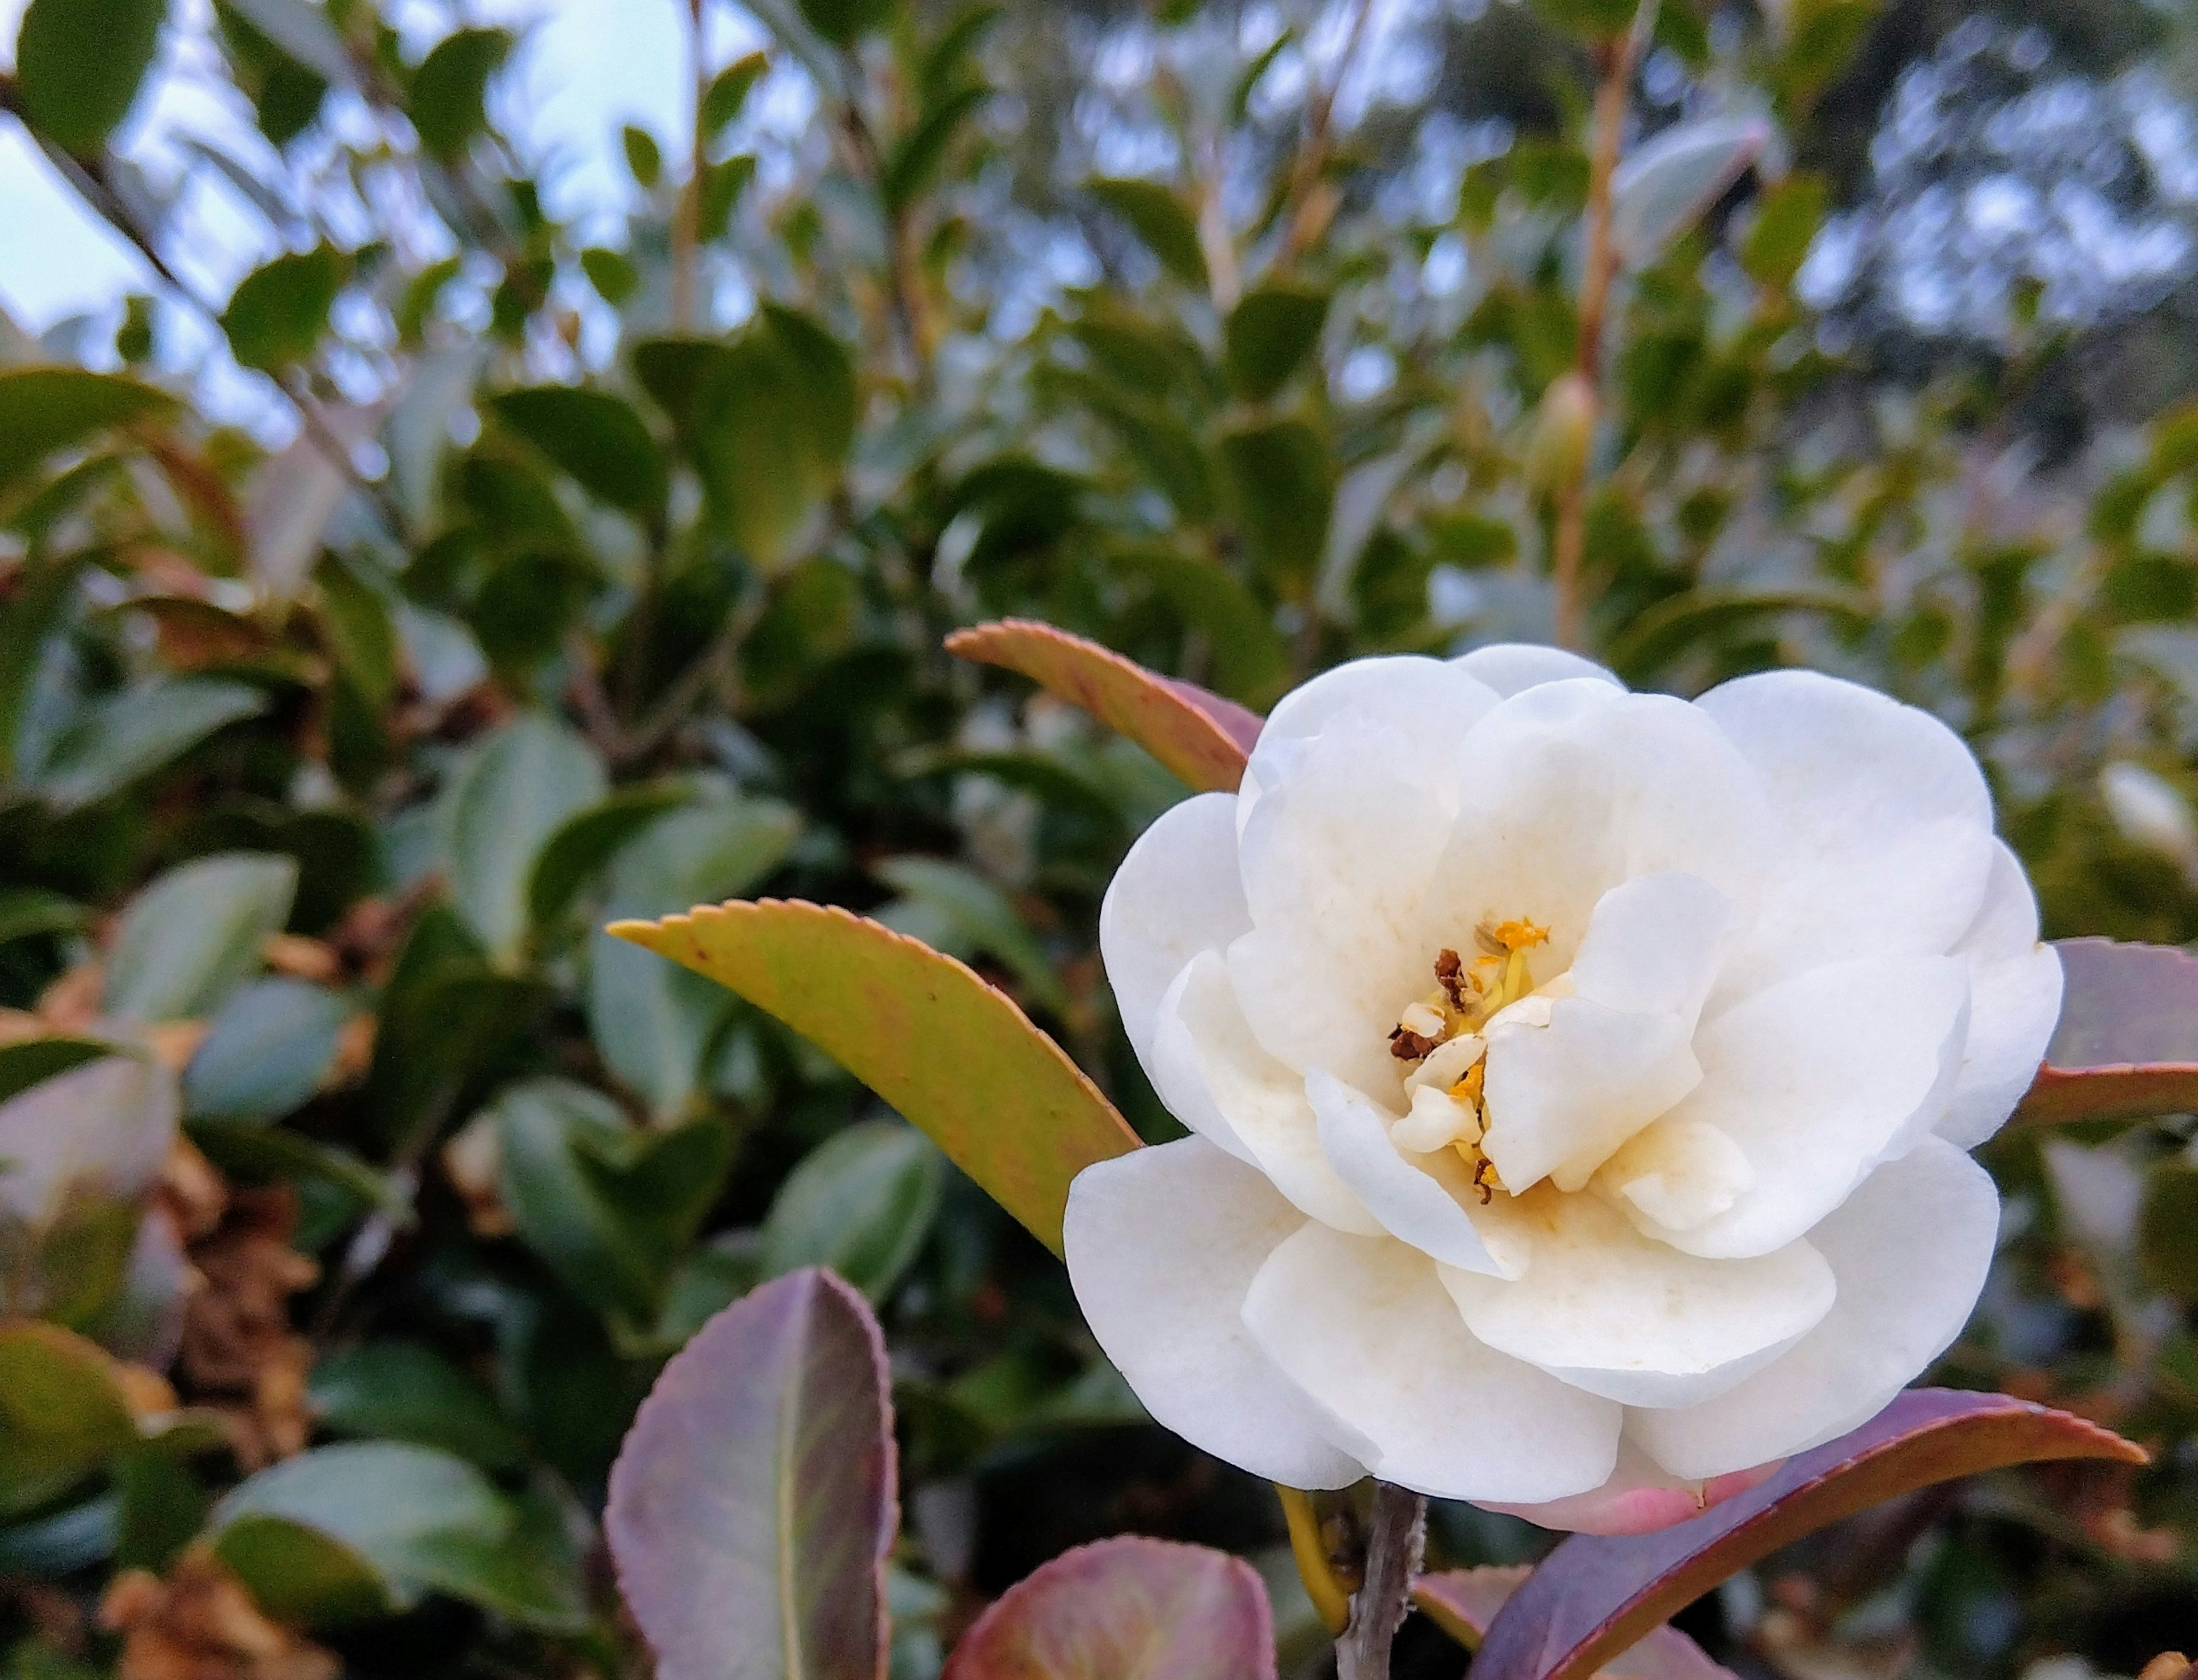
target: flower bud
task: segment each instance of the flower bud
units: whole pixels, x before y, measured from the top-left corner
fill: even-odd
[[[1596,418],[1596,399],[1590,384],[1579,371],[1568,371],[1550,382],[1543,395],[1523,466],[1529,485],[1545,495],[1555,496],[1578,484],[1585,472]]]

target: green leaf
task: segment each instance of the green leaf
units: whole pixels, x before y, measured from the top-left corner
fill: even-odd
[[[224,3],[241,15],[298,66],[328,83],[340,85],[352,80],[352,64],[342,38],[323,7],[312,0],[224,0]]]
[[[299,864],[288,857],[238,852],[210,856],[176,867],[158,878],[125,906],[108,968],[104,1009],[115,1018],[148,1021],[202,1018],[217,1009],[236,985],[259,966],[266,939],[283,928],[299,884]]]
[[[662,815],[691,800],[692,790],[677,782],[620,788],[596,804],[567,818],[539,849],[528,881],[528,913],[537,935],[558,921],[579,895],[624,845]]]
[[[1772,137],[1769,125],[1758,117],[1708,117],[1679,123],[1662,130],[1622,160],[1613,175],[1611,235],[1624,260],[1633,268],[1644,267],[1656,260],[1668,245],[1701,218],[1765,149]]]
[[[0,1513],[13,1514],[48,1502],[139,1442],[137,1428],[115,1377],[113,1360],[96,1344],[57,1325],[31,1320],[17,1320],[0,1326]]]
[[[615,308],[624,304],[639,288],[639,275],[631,260],[623,253],[609,247],[592,247],[581,252],[580,264],[589,280],[605,301]]]
[[[0,1104],[3,1104],[22,1092],[70,1070],[116,1053],[114,1046],[103,1041],[62,1035],[19,1039],[0,1044]]]
[[[705,164],[698,218],[698,236],[706,243],[724,237],[730,228],[731,218],[741,196],[755,173],[758,160],[751,154],[742,153],[717,163]]]
[[[95,700],[63,730],[31,782],[44,802],[65,812],[106,798],[166,764],[222,728],[265,711],[267,697],[257,688],[212,678],[186,677],[129,689]]]
[[[1119,557],[1120,565],[1146,576],[1186,625],[1202,632],[1212,656],[1214,687],[1230,698],[1251,706],[1272,702],[1288,684],[1290,672],[1288,648],[1270,612],[1235,575],[1214,561],[1161,549],[1136,549]]]
[[[240,281],[219,320],[238,363],[270,374],[309,359],[328,325],[330,311],[351,271],[351,257],[324,243],[305,253],[288,253],[271,260]]]
[[[701,1085],[702,1057],[728,1013],[728,1001],[718,989],[658,962],[615,939],[597,933],[591,940],[585,1005],[593,1039],[612,1071],[660,1115],[677,1113],[692,1102]],[[778,866],[800,831],[800,819],[792,808],[770,800],[741,799],[695,806],[660,818],[616,856],[607,896],[613,916],[648,917],[749,891]]]
[[[1194,1674],[1202,1680],[1270,1680],[1276,1668],[1272,1615],[1260,1575],[1245,1561],[1208,1548],[1134,1536],[1121,1536],[1076,1548],[1053,1559],[1003,1595],[970,1626],[948,1661],[940,1680],[1169,1680]]]
[[[486,96],[490,78],[503,66],[515,45],[515,37],[508,31],[492,28],[461,29],[436,44],[414,73],[407,109],[423,148],[430,155],[447,163],[454,161],[486,125]]]
[[[924,1134],[895,1119],[859,1123],[834,1135],[805,1157],[781,1186],[762,1227],[762,1259],[766,1276],[777,1276],[810,1266],[826,1266],[877,1304],[884,1300],[916,1258],[937,1217],[945,1183],[945,1161]]]
[[[300,1107],[315,1095],[336,1056],[342,1031],[357,1012],[357,1004],[341,994],[294,979],[272,978],[241,985],[224,1003],[184,1072],[183,1084],[187,1116],[253,1122],[270,1121]]]
[[[667,472],[654,440],[632,407],[606,392],[553,386],[507,392],[490,399],[489,406],[503,423],[536,447],[587,490],[613,506],[643,519],[660,514],[668,489]]]
[[[1329,297],[1324,291],[1272,282],[1245,294],[1228,316],[1225,325],[1224,367],[1233,390],[1244,399],[1258,402],[1270,401],[1312,356],[1325,323]]]
[[[1137,742],[1195,791],[1236,791],[1261,720],[1242,707],[1183,682],[1163,677],[1095,642],[1034,621],[1008,619],[957,631],[946,639],[947,650],[962,658],[1017,671]]]
[[[332,555],[317,569],[322,622],[333,656],[369,706],[379,711],[394,695],[398,675],[396,632],[384,596],[361,580],[350,562]]]
[[[103,431],[145,419],[164,418],[175,413],[177,404],[166,392],[129,377],[75,368],[34,366],[0,370],[0,491],[29,473],[51,454],[84,444]]]
[[[1041,944],[1000,889],[968,869],[939,859],[912,856],[887,859],[874,871],[905,898],[875,917],[882,925],[916,938],[952,956],[965,958],[981,950],[1008,966],[1030,1000],[1060,1017],[1070,1012],[1067,991]]]
[[[883,171],[879,187],[888,215],[897,215],[930,188],[962,125],[992,96],[992,89],[970,84],[949,91],[939,102],[926,108],[914,126],[894,143]]]
[[[749,53],[717,73],[708,86],[701,105],[701,131],[706,138],[712,139],[737,118],[753,87],[770,67],[768,55],[760,50]]]
[[[317,1141],[288,1128],[208,1119],[193,1121],[188,1129],[192,1142],[225,1174],[260,1181],[277,1179],[294,1183],[314,1183],[335,1190],[363,1212],[369,1209],[385,1214],[399,1230],[411,1227],[416,1217],[407,1190],[347,1150]]]
[[[1762,195],[1741,250],[1742,264],[1750,276],[1764,285],[1782,290],[1792,284],[1823,223],[1829,204],[1829,185],[1821,175],[1800,171],[1786,177]]]
[[[1225,500],[1254,569],[1287,592],[1309,587],[1325,548],[1334,492],[1327,451],[1311,427],[1302,420],[1287,419],[1247,422],[1224,432],[1218,441]]]
[[[705,907],[654,922],[616,922],[610,932],[716,980],[813,1041],[938,1143],[945,1154],[1057,1253],[1069,1181],[1086,1166],[1137,1148],[1136,1136],[1073,1061],[1005,997],[957,962],[846,911],[800,902],[763,902]]]
[[[2147,1172],[2136,1238],[2137,1255],[2147,1282],[2178,1302],[2198,1300],[2198,1166],[2181,1159],[2157,1163]]]
[[[32,127],[65,149],[82,155],[96,152],[128,113],[153,61],[166,9],[165,0],[33,0],[23,14],[15,53],[16,80],[22,111]]]
[[[36,887],[0,889],[0,945],[30,937],[80,931],[90,922],[92,914],[85,907],[61,894]]]
[[[896,0],[798,0],[800,12],[811,28],[826,42],[841,48],[848,48],[863,34],[882,25],[893,13]]]
[[[621,142],[629,170],[637,184],[646,189],[653,189],[661,178],[662,165],[661,151],[658,142],[649,131],[628,124],[621,131]]]
[[[586,742],[557,720],[542,713],[526,713],[480,746],[451,788],[443,815],[454,905],[492,955],[510,956],[518,950],[528,932],[528,885],[538,855],[567,820],[602,799],[608,782],[602,764]]]
[[[1190,211],[1172,189],[1156,182],[1131,177],[1098,178],[1088,183],[1088,190],[1103,205],[1124,220],[1167,272],[1185,285],[1203,291],[1209,286],[1209,277],[1195,221]]]
[[[321,1426],[341,1436],[385,1438],[439,1449],[494,1471],[524,1463],[527,1450],[523,1438],[486,1390],[423,1343],[399,1340],[376,1340],[336,1351],[315,1364],[307,1389],[312,1410]]]
[[[732,1137],[724,1121],[708,1114],[670,1130],[637,1130],[610,1100],[585,1086],[545,1078],[509,1087],[491,1107],[500,1150],[502,1195],[524,1240],[574,1291],[627,1337],[642,1337],[658,1320],[672,1271],[713,1202],[730,1161]]]
[[[442,1451],[394,1440],[323,1446],[278,1463],[249,1478],[216,1505],[211,1526],[215,1549],[272,1616],[314,1623],[346,1619],[373,1608],[408,1607],[430,1590],[444,1591],[545,1632],[573,1632],[585,1622],[585,1606],[573,1558],[544,1533],[539,1519],[505,1496],[475,1467]]]
[[[886,1642],[885,1560],[896,1527],[895,1456],[883,1336],[858,1293],[828,1273],[811,1270],[770,1282],[719,1313],[666,1366],[638,1413],[611,1474],[604,1523],[625,1602],[654,1655],[661,1680],[737,1676],[777,1680],[878,1680]]]

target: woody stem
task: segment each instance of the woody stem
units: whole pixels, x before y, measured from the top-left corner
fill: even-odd
[[[1421,1565],[1425,1536],[1426,1501],[1421,1495],[1384,1483],[1375,1484],[1363,1584],[1352,1596],[1350,1619],[1336,1644],[1338,1680],[1388,1680],[1392,1645],[1408,1609],[1410,1586]]]

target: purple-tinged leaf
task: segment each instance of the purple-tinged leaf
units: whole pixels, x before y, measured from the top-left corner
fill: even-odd
[[[1052,1560],[1011,1589],[972,1625],[947,1662],[941,1680],[1275,1680],[1276,1664],[1270,1607],[1259,1576],[1239,1558],[1205,1548],[1137,1537],[1120,1537],[1073,1549]]]
[[[1763,1484],[1676,1526],[1636,1537],[1571,1537],[1545,1560],[1497,1613],[1474,1661],[1474,1680],[1585,1680],[1677,1612],[1749,1564],[1794,1539],[1890,1497],[1924,1485],[2003,1466],[2052,1459],[2102,1458],[2143,1463],[2143,1450],[2085,1420],[2003,1395],[1940,1390],[1904,1392],[1873,1421],[1840,1439],[1796,1456]]]
[[[1015,671],[1088,712],[1143,747],[1195,790],[1234,792],[1262,724],[1255,713],[1193,684],[1160,676],[1095,642],[1036,621],[1010,619],[957,631],[946,639],[946,648],[960,657]]]
[[[1422,1612],[1469,1649],[1477,1649],[1500,1608],[1532,1572],[1529,1566],[1474,1567],[1422,1575],[1413,1583],[1412,1601]],[[1732,1680],[1731,1671],[1712,1660],[1689,1636],[1666,1624],[1654,1627],[1637,1644],[1605,1663],[1601,1671],[1605,1680]]]
[[[830,1273],[811,1268],[767,1283],[716,1315],[666,1367],[638,1412],[611,1474],[605,1526],[625,1598],[658,1661],[658,1680],[858,1680],[883,1674],[887,1650],[883,1564],[897,1525],[896,1466],[884,1339],[861,1296]]]
[[[1084,1166],[1138,1148],[1139,1140],[1099,1091],[1053,1040],[1030,1022],[1015,1003],[958,961],[842,909],[765,899],[703,907],[657,921],[619,921],[608,931],[712,978],[816,1043],[930,1137],[954,1163],[1058,1254],[1069,1183]]]
[[[2054,1124],[2087,1119],[2143,1117],[2198,1109],[2198,960],[2179,948],[2086,939],[2056,941],[2064,974],[2063,1010],[2038,1078],[2016,1112],[2018,1124]]]

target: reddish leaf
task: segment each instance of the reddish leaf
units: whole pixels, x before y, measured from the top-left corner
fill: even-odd
[[[1418,1577],[1411,1593],[1416,1607],[1469,1649],[1477,1649],[1497,1612],[1532,1572],[1527,1566],[1509,1567],[1487,1567],[1450,1571]],[[1636,1646],[1608,1661],[1600,1671],[1606,1680],[1733,1680],[1730,1671],[1713,1662],[1689,1636],[1666,1624],[1653,1628]]]
[[[831,1274],[811,1268],[767,1283],[715,1316],[666,1367],[638,1413],[611,1474],[605,1526],[625,1601],[657,1657],[659,1679],[851,1680],[883,1673],[887,1653],[883,1564],[896,1527],[896,1474],[885,1344],[861,1296]]]
[[[1642,1536],[1570,1538],[1550,1555],[1497,1614],[1474,1662],[1475,1680],[1571,1680],[1592,1674],[1674,1613],[1754,1561],[1808,1532],[1896,1495],[1939,1481],[2021,1462],[2067,1458],[2108,1458],[2143,1463],[2143,1450],[2082,1419],[1998,1394],[1917,1389],[1903,1393],[1875,1420],[1838,1440],[1797,1456],[1765,1482],[1683,1524]]]
[[[1186,682],[1164,677],[1095,642],[1037,621],[1007,619],[957,631],[946,639],[946,648],[960,657],[1015,671],[1090,713],[1143,747],[1195,790],[1234,792],[1238,786],[1247,754],[1261,728],[1261,719],[1241,706]]]
[[[1270,1607],[1259,1575],[1241,1560],[1204,1547],[1123,1536],[1082,1547],[1055,1558],[1008,1591],[973,1625],[947,1662],[941,1680],[1273,1680],[1276,1666]]]
[[[929,1136],[961,1168],[1058,1254],[1069,1182],[1085,1166],[1137,1148],[1140,1141],[1077,1066],[1006,997],[956,960],[841,909],[767,899],[702,908],[656,922],[621,921],[608,930],[712,978],[814,1041]]]
[[[2054,1124],[2084,1119],[2141,1117],[2198,1109],[2198,960],[2178,948],[2083,939],[2056,942],[2064,970],[2064,1008],[2038,1078],[2016,1113],[2021,1124]]]

